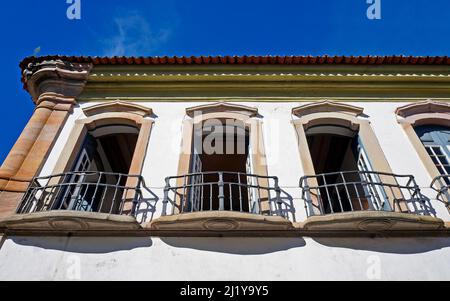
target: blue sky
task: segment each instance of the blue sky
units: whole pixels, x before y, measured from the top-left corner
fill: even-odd
[[[66,0],[20,0],[22,1],[2,1],[0,24],[3,43],[0,51],[3,59],[0,77],[2,85],[1,103],[0,162],[4,159],[32,113],[33,104],[29,96],[22,88],[18,64],[25,57],[31,55],[39,48],[39,55],[55,54],[80,55],[292,55],[449,55],[450,11],[450,0],[381,0],[381,20],[370,20],[365,16],[368,5],[365,0],[296,0],[258,1],[234,0],[223,1],[185,0],[135,0],[119,1],[81,0],[81,20],[69,20],[66,16],[67,7]]]

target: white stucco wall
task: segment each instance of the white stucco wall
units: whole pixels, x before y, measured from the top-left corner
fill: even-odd
[[[109,279],[188,280],[288,280],[321,279],[345,280],[354,279],[367,280],[369,274],[379,267],[380,279],[424,280],[439,279],[450,280],[450,238],[294,238],[90,238],[8,237],[0,249],[0,279],[64,280],[71,277],[71,266],[79,263],[81,279]],[[292,197],[296,210],[296,221],[303,221],[306,216],[298,185],[299,178],[303,175],[297,144],[296,134],[292,122],[291,108],[305,103],[285,102],[239,102],[239,104],[257,107],[263,118],[264,142],[268,158],[268,174],[279,177],[281,188]],[[430,199],[438,217],[450,222],[449,211],[435,199],[436,193],[428,188],[431,179],[400,125],[396,121],[394,110],[406,103],[378,102],[348,102],[352,105],[363,107],[388,161],[394,173],[414,175],[424,194]],[[162,204],[164,180],[166,176],[176,175],[177,171],[185,108],[202,104],[195,103],[138,102],[142,105],[151,107],[156,115],[154,127],[152,131],[142,174],[148,186],[158,197],[156,217],[160,214]],[[50,175],[67,140],[76,119],[84,117],[81,108],[76,108],[64,127],[40,175]],[[96,103],[86,103],[80,107],[92,106]]]
[[[293,118],[291,108],[304,104],[304,102],[236,102],[239,104],[258,108],[259,114],[262,115],[264,136],[264,144],[267,155],[268,169],[269,175],[277,176],[281,187],[287,195],[292,198],[296,209],[296,220],[300,221],[306,218],[304,204],[300,199],[299,178],[304,175],[300,160],[295,129],[291,122]],[[442,203],[435,200],[436,192],[429,188],[431,178],[402,128],[395,118],[395,109],[406,104],[393,102],[370,102],[347,102],[351,105],[363,107],[388,161],[394,173],[399,174],[413,174],[423,194],[430,199],[437,216],[450,222],[450,216],[449,212]],[[182,127],[186,108],[204,104],[199,102],[138,102],[138,104],[152,108],[156,116],[154,126],[151,134],[142,174],[147,184],[158,198],[156,216],[160,214],[162,206],[163,189],[165,176],[176,176],[181,145]],[[75,119],[85,118],[80,107],[75,109],[63,129],[40,175],[50,175],[74,125]],[[83,103],[81,107],[92,106],[97,103]]]
[[[450,280],[450,238],[315,238],[147,238],[121,238],[9,237],[0,251],[0,280],[118,280],[122,279],[131,280]]]

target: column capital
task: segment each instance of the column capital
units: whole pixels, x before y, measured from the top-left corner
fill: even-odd
[[[55,101],[59,96],[62,99],[75,99],[83,90],[86,84],[90,72],[92,68],[92,64],[88,63],[74,63],[58,59],[54,60],[35,61],[28,64],[22,71],[22,80],[24,84],[24,88],[29,92],[32,97],[34,103],[38,105],[46,100],[40,98],[47,98],[50,94]]]

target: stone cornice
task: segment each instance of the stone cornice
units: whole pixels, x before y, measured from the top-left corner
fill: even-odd
[[[418,114],[431,113],[439,113],[450,114],[450,104],[431,100],[427,100],[421,102],[410,104],[397,108],[395,112],[397,115],[405,118],[414,115]]]
[[[136,114],[142,117],[147,117],[153,115],[153,109],[127,102],[119,101],[104,103],[88,107],[83,109],[83,111],[88,117],[103,113],[119,112]]]
[[[30,94],[34,102],[38,104],[42,102],[41,97],[48,97],[48,95],[52,95],[54,100],[56,100],[58,95],[63,98],[71,98],[75,99],[83,90],[86,84],[90,72],[92,68],[92,64],[80,63],[72,63],[59,60],[52,60],[36,63],[31,63],[23,70],[22,79],[25,88]]]
[[[245,115],[249,117],[253,117],[258,115],[258,108],[250,107],[242,105],[231,104],[229,103],[219,102],[214,104],[203,105],[192,107],[186,109],[186,114],[190,117],[194,117],[195,112],[201,112],[202,114],[222,112],[229,112],[241,114]]]
[[[148,223],[140,224],[132,216],[116,215],[102,213],[67,211],[59,211],[54,211],[15,215],[0,219],[0,234],[14,235],[65,236],[69,235],[78,236],[153,236],[170,237],[174,236],[193,237],[297,237],[301,236],[318,237],[430,237],[438,236],[448,237],[450,233],[450,225],[435,217],[412,214],[390,212],[368,211],[350,212],[310,217],[301,223],[292,223],[286,219],[275,216],[264,216],[230,211],[202,212],[163,216]]]
[[[300,117],[311,114],[315,113],[319,113],[330,112],[336,113],[338,112],[347,114],[356,117],[363,114],[363,108],[350,105],[342,103],[339,103],[327,100],[323,100],[325,101],[308,104],[303,105],[292,109],[292,114],[298,117]]]

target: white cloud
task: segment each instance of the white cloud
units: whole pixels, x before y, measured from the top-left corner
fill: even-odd
[[[130,56],[137,55],[150,55],[161,47],[169,38],[171,34],[171,29],[167,28],[163,28],[155,29],[151,27],[149,22],[143,17],[137,13],[131,13],[126,16],[114,18],[114,26],[115,33],[111,37],[104,40],[106,47],[104,54],[108,56],[119,56],[126,55]]]

